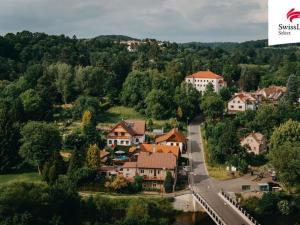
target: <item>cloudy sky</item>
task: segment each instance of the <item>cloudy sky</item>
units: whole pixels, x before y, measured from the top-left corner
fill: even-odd
[[[154,38],[160,40],[166,40],[179,42],[200,41],[204,42],[221,41],[241,41],[262,39],[267,37],[267,0],[0,0],[0,35],[10,32],[16,32],[24,30],[43,32],[51,34],[64,34],[72,36],[75,35],[80,38],[87,38],[105,34],[121,34],[139,38]]]

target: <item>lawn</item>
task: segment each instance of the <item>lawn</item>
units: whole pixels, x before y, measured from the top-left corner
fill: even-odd
[[[135,110],[135,109],[129,107],[121,106],[114,106],[109,109],[104,113],[101,116],[99,125],[111,124],[115,124],[121,121],[122,120],[146,120],[146,121],[150,118],[148,118]],[[166,122],[170,121],[168,119],[166,120],[158,120],[152,119],[153,122],[155,126],[163,126]]]
[[[0,185],[4,185],[17,182],[34,182],[34,183],[38,182],[42,182],[41,179],[40,175],[36,172],[30,172],[30,173],[12,174],[10,174],[0,175]]]

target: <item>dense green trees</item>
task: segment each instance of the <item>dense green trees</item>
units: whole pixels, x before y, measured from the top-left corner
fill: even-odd
[[[18,141],[20,137],[20,123],[22,120],[22,105],[18,98],[15,100],[11,99],[0,99],[0,173],[8,172],[16,168],[16,167],[20,161],[20,158],[18,154],[19,145]]]
[[[214,119],[218,117],[222,116],[224,109],[224,103],[220,95],[218,95],[214,93],[208,93],[204,95],[201,100],[201,104],[200,106],[205,116],[206,116],[210,119]]]
[[[193,118],[198,114],[200,110],[199,105],[200,107],[200,93],[190,84],[182,83],[181,85],[177,87],[175,92],[174,99],[178,107],[177,109],[180,109],[182,115],[178,118],[184,120],[188,118],[192,119]]]
[[[300,172],[299,174],[300,168],[300,123],[295,121],[290,120],[274,130],[270,142],[270,152],[269,154],[270,162],[278,173],[279,179],[287,185],[294,185],[300,181]]]

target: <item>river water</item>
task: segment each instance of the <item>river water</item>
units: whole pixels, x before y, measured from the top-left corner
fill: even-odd
[[[175,220],[174,225],[215,225],[215,224],[206,213],[202,212],[184,212],[180,214],[178,214],[175,218]]]

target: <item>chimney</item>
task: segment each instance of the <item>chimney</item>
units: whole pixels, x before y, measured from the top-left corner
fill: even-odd
[[[155,153],[156,153],[156,149],[157,151],[156,147],[157,149],[156,144],[151,145],[153,146],[152,152]]]

